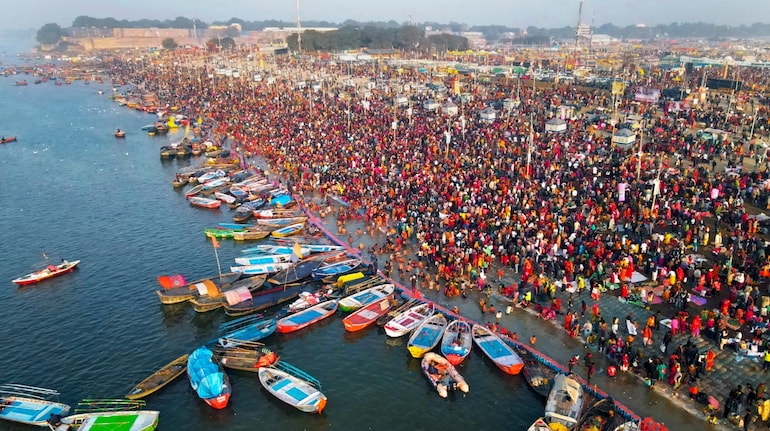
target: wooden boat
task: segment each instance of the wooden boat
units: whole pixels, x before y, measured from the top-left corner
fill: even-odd
[[[28,85],[27,81],[25,80],[21,80],[23,81],[17,81],[15,82],[15,86],[24,86]]]
[[[205,347],[200,347],[189,356],[187,364],[187,372],[192,388],[196,391],[197,395],[213,408],[218,409],[223,409],[228,403],[231,393],[231,389],[228,377],[219,363],[214,360],[212,351]]]
[[[216,191],[214,193],[214,197],[219,200],[226,203],[232,203],[236,201],[236,197],[227,193]]]
[[[272,283],[278,285],[291,283],[295,283],[309,277],[312,273],[321,263],[321,261],[317,259],[305,259],[275,274],[267,280]]]
[[[216,179],[210,180],[202,184],[202,191],[213,191],[228,184],[228,179],[224,178],[218,178]],[[199,181],[200,184],[200,178]]]
[[[188,284],[181,275],[167,276],[162,276],[158,277],[159,282],[163,288],[155,291],[162,303],[169,305],[189,301],[202,291],[206,291],[210,289],[210,285],[213,285],[220,289],[226,288],[243,276],[239,273],[227,273],[218,276],[197,280]]]
[[[615,410],[615,401],[610,397],[606,397],[598,400],[591,405],[581,416],[574,429],[576,431],[612,431],[618,426],[626,421]]]
[[[134,400],[143,398],[157,391],[162,388],[185,372],[189,354],[184,354],[164,366],[136,385],[128,393],[124,398]]]
[[[74,429],[81,431],[101,431],[105,430],[116,431],[151,431],[158,427],[158,418],[161,412],[154,410],[138,410],[136,411],[111,411],[82,413],[69,416],[62,419],[60,425],[52,429],[55,431],[70,431]]]
[[[469,387],[463,377],[447,359],[433,352],[428,352],[424,354],[421,363],[421,369],[428,380],[442,398],[447,398],[449,390],[459,390],[465,393],[469,393]]]
[[[230,269],[233,272],[249,275],[272,274],[285,270],[293,266],[294,264],[290,262],[279,262],[275,263],[265,263],[240,266],[231,266]]]
[[[259,368],[272,365],[279,360],[276,353],[258,343],[253,344],[246,344],[235,347],[217,349],[217,356],[219,361],[225,368],[250,372],[257,372]]]
[[[623,423],[610,430],[613,431],[640,431],[640,426],[638,422],[630,421],[628,421]]]
[[[227,301],[224,305],[225,313],[230,316],[240,316],[263,310],[267,308],[281,304],[293,299],[306,287],[302,285],[285,285],[264,289],[251,294],[251,298],[234,303]]]
[[[384,327],[388,323],[396,317],[402,313],[421,303],[416,299],[411,299],[407,301],[395,306],[395,308],[391,307],[391,310],[384,314],[375,321],[375,324],[380,327]]]
[[[118,138],[125,138],[125,131],[118,129],[114,134],[115,137]]]
[[[431,303],[424,303],[415,306],[405,311],[394,318],[384,326],[386,334],[390,337],[400,337],[410,332],[422,323],[426,319],[435,313],[435,306]]]
[[[395,289],[394,284],[382,284],[358,292],[340,299],[340,310],[344,312],[350,312],[355,311],[365,306],[382,298],[392,295]]]
[[[160,149],[160,155],[161,159],[170,159],[175,157],[176,155],[176,150],[169,146],[161,146]],[[157,133],[161,133],[159,129]]]
[[[337,262],[327,264],[323,264],[312,273],[313,278],[320,278],[347,273],[357,269],[361,264],[362,260],[359,258],[347,258]]]
[[[291,210],[272,208],[268,208],[270,209],[255,210],[253,214],[255,218],[262,219],[272,220],[298,217],[302,217],[306,218],[302,212],[297,210]]]
[[[199,184],[189,189],[185,192],[185,197],[189,198],[194,196],[200,193],[203,189],[203,185]]]
[[[210,238],[214,237],[218,239],[232,239],[234,235],[235,230],[231,229],[219,228],[205,228],[204,231],[205,236]]]
[[[320,290],[313,292],[304,291],[300,293],[298,298],[287,307],[289,313],[295,313],[321,303],[330,297],[326,294],[331,292]]]
[[[17,137],[15,136],[10,136],[8,137],[4,137],[0,138],[0,144],[3,144],[13,142],[17,140]]]
[[[190,204],[194,206],[210,209],[217,209],[221,206],[221,201],[214,199],[207,198],[195,196],[189,198]]]
[[[442,337],[441,348],[441,352],[451,364],[456,366],[463,362],[470,352],[472,347],[471,325],[464,320],[456,319],[449,323],[446,328]]]
[[[288,333],[297,331],[320,321],[334,315],[338,308],[338,300],[329,300],[297,312],[278,320],[277,325],[277,331],[280,333]]]
[[[62,418],[62,424],[52,429],[55,431],[70,431],[74,429],[81,431],[152,431],[157,428],[160,411],[141,410],[139,411],[117,411],[97,412],[77,414]]]
[[[514,345],[514,349],[522,359],[524,363],[522,373],[526,381],[530,388],[543,398],[547,398],[551,390],[556,372],[551,370],[543,363],[537,360],[536,356],[529,350],[524,347]]]
[[[281,246],[277,245],[263,244],[264,245],[259,245],[242,250],[242,253],[256,253],[279,254],[287,254],[291,255],[295,251],[293,246]],[[300,253],[303,257],[311,253],[309,248],[304,248],[300,246]]]
[[[70,261],[63,260],[59,265],[50,264],[45,268],[14,279],[11,281],[14,283],[21,286],[34,284],[50,278],[54,278],[73,271],[78,266],[81,261],[80,260]]]
[[[215,310],[224,306],[227,295],[239,289],[250,292],[260,288],[265,283],[266,275],[257,275],[240,279],[228,286],[226,290],[209,290],[204,294],[195,296],[189,301],[192,303],[194,311],[199,312],[207,312]]]
[[[528,431],[552,431],[551,429],[542,417],[536,420],[527,430]]]
[[[304,222],[298,223],[289,225],[275,230],[275,231],[271,232],[271,236],[280,238],[290,236],[298,233],[302,231],[305,226]]]
[[[226,229],[230,229],[236,231],[249,229],[254,227],[254,225],[250,224],[234,223],[224,222],[220,222],[216,224],[218,228]]]
[[[353,332],[362,330],[374,324],[377,319],[388,312],[391,307],[393,297],[392,293],[388,296],[380,298],[357,310],[343,319],[343,324],[347,332]]]
[[[546,402],[544,419],[549,425],[553,431],[572,430],[576,425],[580,417],[583,403],[583,390],[581,385],[572,377],[563,374],[559,374],[555,377],[553,386]]]
[[[260,315],[256,316],[248,316],[224,323],[220,325],[220,331],[226,333],[216,340],[219,346],[227,348],[232,347],[237,347],[245,343],[251,343],[256,342],[274,333],[277,327],[277,322],[275,318],[267,318]]]
[[[304,412],[321,414],[327,403],[327,398],[321,391],[321,385],[316,379],[300,370],[280,360],[272,366],[259,368],[259,381],[266,390],[282,401]]]
[[[435,347],[440,342],[447,324],[447,319],[443,314],[439,313],[431,316],[424,320],[412,333],[407,344],[407,349],[414,358],[420,358]]]
[[[513,375],[519,374],[524,365],[522,360],[516,352],[494,333],[484,326],[476,324],[472,325],[472,334],[473,340],[479,349],[499,368],[506,373]]]
[[[272,231],[266,230],[257,231],[253,230],[244,230],[240,231],[233,231],[233,239],[237,241],[258,240],[265,238],[270,235]]]
[[[292,258],[293,254],[258,254],[245,257],[235,258],[235,263],[239,265],[244,265],[244,266],[261,264],[274,263],[281,263],[290,262]]]
[[[70,406],[54,400],[60,395],[56,390],[17,384],[2,384],[0,388],[0,419],[29,425],[46,426],[51,414],[62,416],[66,415],[70,410]]]

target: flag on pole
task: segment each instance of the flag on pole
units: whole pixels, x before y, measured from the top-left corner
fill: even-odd
[[[212,244],[215,249],[221,248],[217,238],[214,236],[210,234],[209,233],[208,237],[212,240]]]

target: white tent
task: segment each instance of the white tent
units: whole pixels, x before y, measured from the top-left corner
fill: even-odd
[[[624,128],[619,130],[612,136],[612,143],[620,148],[628,150],[630,148],[634,145],[636,138],[636,134],[629,129]]]
[[[496,119],[496,115],[495,111],[490,107],[487,107],[479,113],[480,120],[492,122]]]
[[[406,96],[402,95],[399,95],[394,98],[394,105],[397,106],[403,106],[408,104],[408,100]]]
[[[428,111],[435,111],[440,107],[439,103],[432,99],[428,99],[430,100],[426,100],[423,104],[423,108]]]
[[[453,103],[451,99],[447,99],[446,103],[442,106],[442,113],[446,115],[453,116],[458,114],[458,106],[454,103]]]
[[[546,132],[550,132],[559,133],[566,131],[567,127],[567,123],[563,120],[559,118],[554,117],[546,122],[545,128]]]

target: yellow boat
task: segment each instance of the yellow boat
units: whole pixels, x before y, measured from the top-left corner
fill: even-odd
[[[125,397],[132,400],[141,399],[157,391],[181,375],[186,371],[187,365],[188,353],[179,357],[163,367],[136,385]]]

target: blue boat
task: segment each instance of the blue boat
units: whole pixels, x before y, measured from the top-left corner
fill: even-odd
[[[231,389],[228,377],[219,363],[213,359],[213,352],[206,347],[200,347],[193,352],[188,358],[187,367],[187,373],[192,387],[196,392],[199,397],[212,407],[216,409],[223,409],[228,403],[231,393]]]
[[[280,319],[277,324],[277,332],[284,333],[294,332],[309,326],[317,322],[333,315],[337,311],[338,303],[336,300],[330,300],[315,305]]]
[[[425,320],[417,327],[408,340],[407,347],[411,355],[415,358],[422,358],[426,353],[434,348],[440,341],[447,326],[447,319],[443,314],[439,313],[432,316]]]
[[[290,262],[274,262],[272,263],[264,263],[240,266],[231,266],[230,270],[234,273],[238,273],[248,275],[258,275],[276,273],[287,269],[295,265]]]
[[[272,366],[259,368],[259,378],[263,387],[279,399],[303,412],[314,413],[322,413],[327,403],[327,398],[321,391],[320,382],[306,373],[280,360]]]
[[[347,272],[351,271],[355,269],[361,265],[361,259],[357,258],[354,258],[335,263],[330,265],[322,266],[313,271],[312,276],[315,278],[321,278],[333,275],[341,274]]]
[[[5,384],[0,386],[0,419],[29,425],[46,426],[51,414],[64,416],[70,411],[70,406],[54,401],[53,398],[58,398],[59,392],[54,390],[17,384]]]
[[[280,263],[291,262],[293,255],[290,253],[286,254],[269,254],[255,255],[237,258],[235,259],[235,263],[239,265],[256,265],[263,264]]]
[[[217,225],[222,228],[226,229],[239,230],[246,229],[250,228],[254,226],[253,224],[227,223],[229,222],[219,222]]]
[[[284,206],[291,202],[292,200],[291,196],[287,195],[283,194],[285,195],[281,195],[273,197],[270,201],[271,206],[272,205],[279,206]]]
[[[442,338],[441,348],[441,352],[451,364],[457,366],[468,356],[472,348],[471,326],[468,322],[458,319],[451,322],[447,327]]]
[[[260,315],[255,316],[248,316],[224,323],[220,327],[220,331],[226,333],[215,341],[222,347],[227,348],[236,347],[241,345],[255,342],[267,337],[275,332],[277,327],[277,322],[275,318],[265,318]]]

